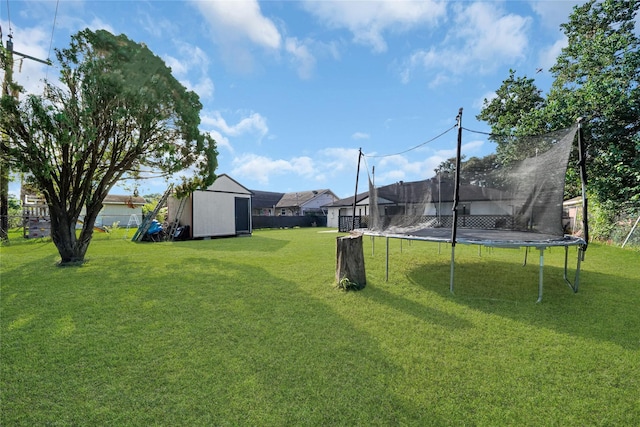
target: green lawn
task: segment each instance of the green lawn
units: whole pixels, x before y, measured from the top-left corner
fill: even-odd
[[[449,294],[450,245],[390,240],[389,281],[385,281],[385,239],[363,238],[368,285],[360,292],[345,292],[334,289],[336,234],[312,227],[308,229],[256,231],[252,237],[166,243],[134,243],[117,236],[96,235],[87,255],[88,262],[80,267],[57,267],[58,255],[52,242],[15,239],[0,249],[0,393],[0,425],[173,426],[249,425],[260,426],[305,425],[483,425],[640,426],[640,252],[590,244],[583,266],[580,290],[576,295],[562,281],[563,248],[545,251],[545,292],[543,302],[537,305],[538,251],[530,252],[528,266],[521,266],[525,250],[483,249],[481,255],[476,246],[457,245],[456,295]],[[575,268],[575,249],[569,258]]]

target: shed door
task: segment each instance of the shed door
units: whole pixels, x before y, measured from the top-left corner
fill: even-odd
[[[235,197],[235,216],[236,234],[250,233],[250,213],[249,204],[250,198]]]

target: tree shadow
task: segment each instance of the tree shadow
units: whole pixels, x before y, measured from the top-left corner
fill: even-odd
[[[61,411],[75,395],[68,390],[79,387],[88,390],[86,410],[94,405],[105,414],[114,411],[133,420],[180,422],[207,411],[224,424],[280,424],[323,425],[340,424],[349,419],[374,421],[381,425],[417,424],[426,419],[438,425],[447,424],[433,409],[420,407],[394,390],[393,384],[403,371],[381,348],[378,340],[340,315],[332,306],[310,296],[305,284],[276,277],[264,268],[203,256],[188,257],[189,265],[208,274],[197,277],[185,276],[170,284],[158,278],[183,274],[184,266],[172,263],[153,275],[154,264],[149,263],[149,277],[131,282],[129,274],[141,266],[136,264],[107,272],[102,283],[82,283],[84,269],[65,269],[68,280],[63,289],[65,304],[55,307],[55,318],[70,316],[75,322],[75,331],[63,340],[47,340],[43,348],[32,348],[29,358],[38,361],[49,353],[56,354],[59,348],[93,356],[38,365],[38,372],[75,372],[67,377],[52,373],[51,379],[34,385],[29,394],[42,407],[49,407],[49,419],[66,417],[71,422],[96,417],[94,413],[80,411],[70,416]],[[425,321],[435,321],[455,327],[465,327],[451,315],[444,319],[435,311],[425,316],[418,305],[404,302],[382,290],[372,289],[368,297],[379,301],[390,296],[391,305]],[[48,287],[47,293],[54,292],[49,284],[37,280],[50,274],[60,275],[60,269],[35,262],[22,265],[31,272],[36,288]],[[52,301],[33,299],[40,311],[38,327],[44,332]],[[108,365],[111,376],[98,380],[90,379]],[[142,414],[136,402],[157,401]],[[287,242],[270,239],[275,248]],[[11,348],[12,335],[3,337]],[[26,385],[36,378],[23,378]],[[12,395],[6,396],[11,407]]]
[[[283,248],[289,244],[288,240],[279,239],[262,236],[251,235],[253,236],[231,236],[206,239],[200,239],[181,241],[168,242],[164,243],[174,245],[179,248],[185,248],[197,250],[235,252],[244,252],[254,250],[270,252],[274,252]]]
[[[437,325],[443,327],[454,329],[462,329],[472,327],[472,323],[467,320],[434,308],[395,294],[385,290],[380,286],[368,285],[362,293],[364,297],[377,303],[386,306],[410,316],[421,322]]]
[[[602,341],[612,342],[624,348],[636,350],[640,348],[640,319],[637,302],[640,298],[640,289],[632,278],[619,277],[583,269],[580,275],[579,290],[576,294],[564,281],[562,268],[554,266],[544,266],[544,289],[542,303],[537,303],[539,265],[532,263],[524,267],[520,264],[485,259],[481,262],[455,263],[454,294],[449,293],[449,266],[424,263],[411,269],[406,275],[413,284],[473,309],[508,318],[535,326],[547,328],[571,335]],[[575,271],[569,268],[569,279],[573,280]]]

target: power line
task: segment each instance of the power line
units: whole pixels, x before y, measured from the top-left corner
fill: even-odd
[[[463,127],[462,128],[462,129],[472,133],[481,134],[491,136],[509,136],[507,135],[500,135],[488,132],[479,131],[473,130]]]
[[[59,4],[59,0],[57,0],[56,5],[54,16],[51,33],[49,49],[47,57],[50,59],[54,34],[54,32],[56,24],[58,9]]]
[[[58,8],[59,4],[59,0],[57,0],[52,27],[50,42],[47,58],[50,63],[52,46],[54,34],[57,18]],[[45,75],[45,80],[48,80],[49,67],[48,69],[47,67]]]
[[[377,158],[389,157],[403,154],[421,147],[438,139],[457,127],[457,123],[450,128],[438,135],[433,138],[418,145],[403,151],[394,154],[378,155],[367,155],[363,154],[364,157]]]
[[[8,23],[9,27],[8,34],[10,37],[12,34],[12,30],[10,14],[9,0],[6,0],[7,18]]]

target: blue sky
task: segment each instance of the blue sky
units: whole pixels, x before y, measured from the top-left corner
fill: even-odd
[[[52,48],[68,47],[70,35],[84,28],[107,30],[145,44],[171,67],[176,78],[202,98],[201,129],[214,135],[220,152],[218,174],[226,173],[251,190],[290,192],[329,188],[341,198],[354,194],[359,147],[368,156],[399,153],[429,140],[455,125],[458,109],[463,107],[463,127],[488,132],[487,124],[475,120],[485,98],[491,98],[512,69],[520,76],[534,77],[539,88],[546,92],[552,80],[549,70],[566,41],[558,25],[566,21],[576,1],[267,1],[0,1],[0,16],[4,43],[11,31],[15,50],[40,58],[55,58]],[[437,140],[401,155],[365,158],[359,190],[366,191],[366,171],[375,166],[375,184],[426,179],[440,162],[455,155],[456,131],[452,131]],[[56,79],[57,68],[26,60],[15,68],[15,79],[31,92],[42,92],[41,79]],[[487,154],[495,148],[482,134],[466,134],[463,143],[466,156]],[[155,179],[139,183],[140,195],[164,191],[168,183]],[[111,192],[124,195],[122,187]]]

